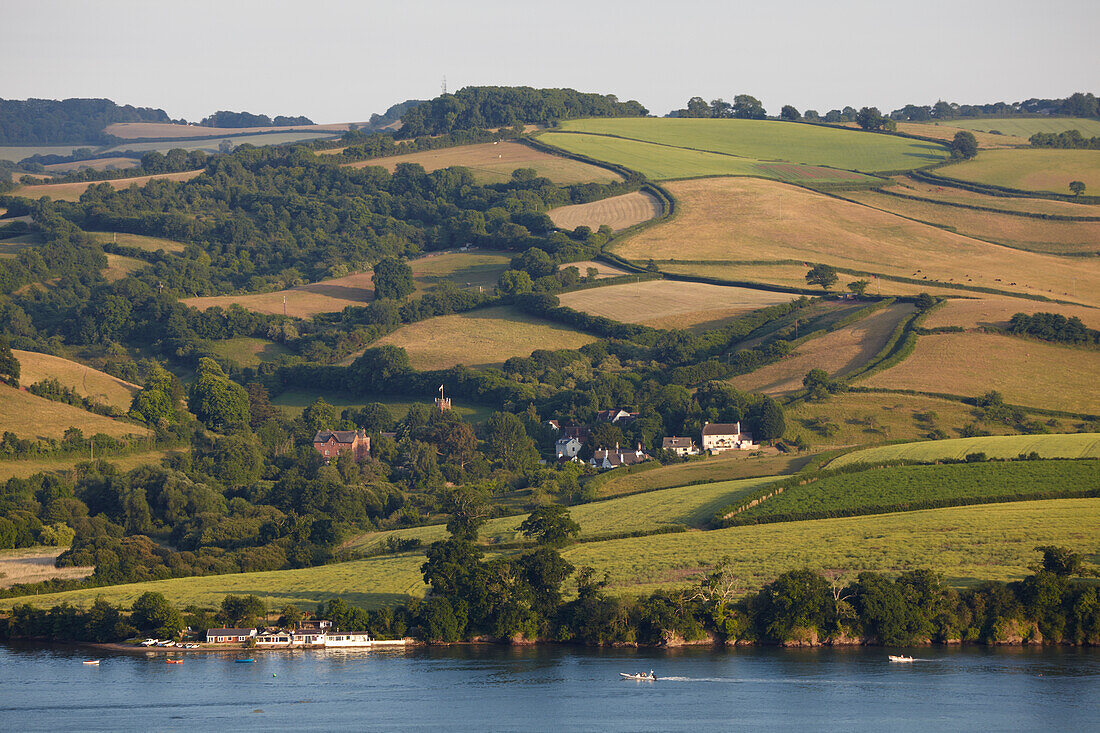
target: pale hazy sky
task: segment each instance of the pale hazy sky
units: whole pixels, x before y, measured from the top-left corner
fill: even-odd
[[[368,1],[328,0],[5,0],[0,48],[0,99],[106,97],[122,104],[163,108],[170,116],[196,120],[218,109],[307,116],[318,122],[360,121],[400,100],[437,96],[444,74],[451,92],[465,85],[517,85],[569,87],[639,100],[657,115],[682,106],[691,95],[730,99],[737,93],[753,93],[773,115],[788,102],[801,110],[873,105],[887,112],[906,103],[1018,101],[1030,97],[1062,97],[1074,91],[1100,92],[1100,53],[1095,30],[1100,26],[1100,0],[925,0],[910,2],[848,0],[668,1],[540,0]]]

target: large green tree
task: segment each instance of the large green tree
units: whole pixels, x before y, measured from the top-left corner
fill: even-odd
[[[972,132],[963,130],[956,133],[951,144],[952,153],[954,157],[964,159],[970,159],[976,156],[978,151],[978,144],[976,138]]]
[[[806,274],[805,279],[808,284],[821,286],[826,291],[839,280],[836,270],[832,266],[823,264],[816,264]]]
[[[534,538],[541,544],[551,547],[559,547],[567,543],[571,536],[576,537],[580,532],[580,527],[571,517],[567,508],[557,504],[549,504],[535,509],[521,524],[519,528],[525,537]]]
[[[250,417],[248,396],[244,388],[229,379],[217,362],[205,357],[200,359],[197,377],[189,389],[188,408],[203,422],[213,428],[249,423]]]
[[[375,265],[372,280],[374,286],[376,299],[386,299],[401,300],[414,292],[415,288],[411,267],[406,263],[394,258],[384,258]]]
[[[14,355],[11,349],[8,339],[4,336],[0,336],[0,382],[8,384],[14,387],[18,387],[21,367],[19,362]]]

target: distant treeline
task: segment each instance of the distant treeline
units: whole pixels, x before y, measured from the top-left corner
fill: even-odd
[[[548,124],[557,120],[579,117],[645,116],[649,111],[636,101],[620,102],[615,96],[581,92],[571,89],[536,89],[529,87],[466,87],[453,94],[446,94],[412,108],[402,116],[403,127],[397,132],[397,136],[403,138],[442,134],[464,129],[508,127],[518,124]]]
[[[0,145],[105,143],[114,139],[102,131],[110,124],[122,122],[150,122],[167,123],[172,121],[163,110],[143,107],[120,106],[107,99],[74,99],[60,101],[43,99],[9,100],[0,99]]]
[[[1078,130],[1075,129],[1059,133],[1035,133],[1028,140],[1033,147],[1040,147],[1070,149],[1100,149],[1100,136],[1085,138]]]
[[[1053,115],[1090,118],[1100,116],[1097,99],[1092,93],[1077,92],[1066,98],[1047,99],[1033,98],[1021,102],[1009,103],[1001,102],[979,105],[970,105],[945,102],[941,100],[932,105],[917,105],[909,104],[890,113],[890,117],[896,120],[918,122],[922,121],[980,117],[1002,117],[1048,115]]]
[[[222,128],[275,127],[307,125],[315,124],[312,120],[304,116],[291,117],[287,116],[277,116],[273,118],[263,114],[254,114],[247,112],[235,112],[222,110],[214,113],[202,119],[198,124],[201,126]]]

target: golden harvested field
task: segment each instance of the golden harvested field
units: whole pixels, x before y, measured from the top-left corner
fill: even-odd
[[[24,439],[41,437],[60,438],[69,427],[76,427],[82,430],[86,436],[102,433],[118,438],[128,435],[148,435],[150,431],[137,425],[91,413],[69,405],[44,399],[5,385],[0,385],[0,432],[9,431]]]
[[[822,449],[900,440],[924,440],[932,429],[940,429],[953,437],[958,436],[963,427],[974,422],[973,407],[957,401],[917,395],[848,392],[831,396],[823,402],[801,402],[787,410],[785,440],[795,440],[800,436],[809,444]],[[982,428],[996,434],[1016,432],[1002,423],[985,423]]]
[[[88,461],[89,455],[80,455],[54,459],[8,460],[0,461],[0,482],[13,477],[26,478],[38,473],[48,473],[58,475],[72,475],[77,464]],[[176,455],[188,452],[186,448],[163,449],[121,456],[110,456],[105,459],[118,468],[120,472],[125,472],[144,465],[160,465],[163,459],[171,455]]]
[[[1075,277],[1080,301],[1100,305],[1100,263],[1016,250],[965,237],[865,206],[774,181],[749,178],[717,178],[672,182],[667,187],[680,203],[678,217],[635,234],[614,248],[616,253],[629,259],[755,260],[784,259],[818,262],[865,271],[944,282],[1004,289],[1061,298],[1070,295]]]
[[[956,133],[965,128],[946,125],[904,122],[897,122],[897,131],[902,133],[933,138],[949,143],[953,140]],[[974,130],[967,130],[974,135],[980,149],[993,149],[1029,145],[1029,140],[1025,137],[1009,135],[1000,135]]]
[[[1100,392],[1097,388],[1097,376],[1100,372],[1100,352],[1054,345],[1002,335],[978,333],[950,333],[919,336],[914,353],[897,365],[858,382],[864,386],[976,396],[991,390],[999,390],[1007,403],[1091,414],[1100,414]]]
[[[204,310],[214,306],[225,308],[234,303],[252,311],[271,314],[283,314],[285,296],[285,313],[290,316],[307,318],[320,313],[338,312],[349,306],[362,306],[374,299],[372,272],[363,272],[274,292],[239,295],[195,297],[183,300],[185,304]],[[465,253],[451,252],[431,255],[409,261],[418,293],[422,293],[443,280],[451,280],[461,287],[494,287],[500,275],[508,266],[510,255],[490,251],[476,252]]]
[[[1038,312],[1055,313],[1069,317],[1078,316],[1089,328],[1100,329],[1100,309],[991,296],[983,299],[954,299],[934,311],[927,317],[922,325],[928,328],[957,326],[968,329],[987,327],[1006,328],[1012,315],[1022,312],[1030,315]]]
[[[120,280],[141,269],[148,266],[148,263],[136,258],[107,253],[107,267],[101,271],[105,279],[109,282],[114,282]]]
[[[1030,251],[1057,254],[1100,254],[1100,221],[1084,222],[1048,220],[983,211],[970,210],[931,202],[910,200],[872,191],[854,191],[843,194],[845,198],[903,216],[936,225],[948,227],[960,234]]]
[[[728,279],[732,281],[755,282],[793,287],[808,288],[805,278],[808,267],[801,265],[775,264],[680,264],[657,261],[662,272]],[[883,278],[856,276],[838,272],[838,281],[833,290],[846,292],[847,283],[867,279],[870,283],[866,290],[867,294],[892,296],[903,295],[914,295],[925,292],[935,295],[946,295],[956,297],[973,294],[963,290],[898,282]]]
[[[862,366],[883,348],[897,325],[914,312],[913,306],[906,304],[895,304],[871,314],[845,327],[803,343],[784,359],[751,372],[729,380],[737,389],[775,394],[802,389],[802,378],[811,370],[817,368],[826,370],[831,377],[842,377]]]
[[[125,169],[140,165],[140,160],[127,157],[112,157],[66,163],[58,163],[43,166],[45,170],[52,173],[65,173],[85,169],[91,169],[99,171],[111,169]]]
[[[42,546],[0,551],[0,588],[6,588],[18,583],[36,583],[54,578],[67,579],[80,579],[88,576],[94,571],[94,567],[74,567],[58,568],[54,567],[55,559],[67,548]]]
[[[167,252],[182,252],[187,247],[185,243],[173,240],[126,233],[104,232],[87,232],[99,243],[114,243],[124,246],[135,247],[152,252],[163,250]]]
[[[513,170],[521,168],[534,168],[540,176],[544,176],[559,184],[568,184],[590,182],[612,182],[622,180],[618,174],[606,169],[539,151],[520,143],[501,142],[462,146],[381,158],[346,164],[350,167],[360,168],[370,166],[383,167],[392,172],[399,163],[417,163],[429,171],[456,166],[469,168],[479,183],[497,183],[510,180]]]
[[[154,179],[173,181],[186,181],[196,177],[201,174],[204,170],[197,170],[117,179],[105,181],[99,181],[21,186],[12,191],[12,195],[25,197],[37,200],[44,196],[56,200],[73,202],[78,201],[80,197],[89,186],[107,183],[118,191],[133,185],[142,186]]]
[[[551,219],[557,227],[568,230],[572,230],[579,226],[586,226],[596,231],[601,225],[608,225],[614,230],[621,230],[649,220],[661,215],[663,210],[660,202],[650,194],[640,191],[626,194],[588,203],[560,207],[547,212]]]
[[[187,138],[280,132],[303,131],[339,132],[346,131],[351,123],[339,123],[312,125],[252,127],[236,128],[221,128],[193,125],[185,125],[170,123],[129,122],[131,123],[114,123],[105,127],[104,132],[124,140],[147,138]]]
[[[562,305],[622,322],[647,324],[665,328],[695,326],[703,326],[726,320],[733,316],[775,304],[789,302],[796,297],[786,293],[665,280],[631,283],[577,291],[559,296]]]
[[[569,267],[577,267],[581,277],[586,277],[588,268],[595,268],[598,272],[596,279],[602,279],[624,275],[633,274],[629,271],[619,267],[601,261],[590,260],[584,261],[563,263],[559,268],[562,269]]]
[[[898,185],[889,189],[899,193],[939,200],[1002,210],[1081,217],[1100,217],[1100,205],[1096,205],[1040,198],[1018,197],[998,197],[954,187],[927,183],[908,176],[896,176],[891,179]]]
[[[946,166],[937,170],[936,174],[944,177],[1029,191],[1070,194],[1069,183],[1075,180],[1084,182],[1090,191],[1100,190],[1100,150],[1070,150],[1038,148],[984,151],[971,160]]]
[[[140,388],[136,385],[74,361],[51,355],[12,349],[21,366],[20,385],[27,386],[51,377],[56,378],[62,385],[72,389],[82,396],[95,398],[99,401],[116,407],[122,410],[128,410],[133,396]]]
[[[461,364],[472,367],[499,365],[512,356],[526,356],[536,349],[575,349],[594,341],[594,337],[555,323],[534,318],[508,307],[496,307],[459,314],[437,317],[404,326],[375,342],[371,346],[392,345],[406,349],[414,368],[421,370],[442,369]]]

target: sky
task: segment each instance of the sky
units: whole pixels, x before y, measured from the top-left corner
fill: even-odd
[[[787,103],[801,110],[875,106],[886,112],[908,103],[930,104],[940,99],[968,103],[1063,97],[1075,91],[1100,92],[1099,0],[936,0],[908,3],[855,0],[714,1],[494,0],[358,0],[186,0],[35,0],[9,4],[2,13],[5,30],[0,47],[0,99],[104,97],[121,104],[162,108],[172,117],[196,121],[220,109],[277,115],[306,115],[318,123],[360,121],[400,100],[438,96],[444,76],[450,92],[468,85],[518,85],[573,88],[639,100],[656,115],[683,106],[690,96],[728,99],[743,92],[758,97],[772,115]]]

